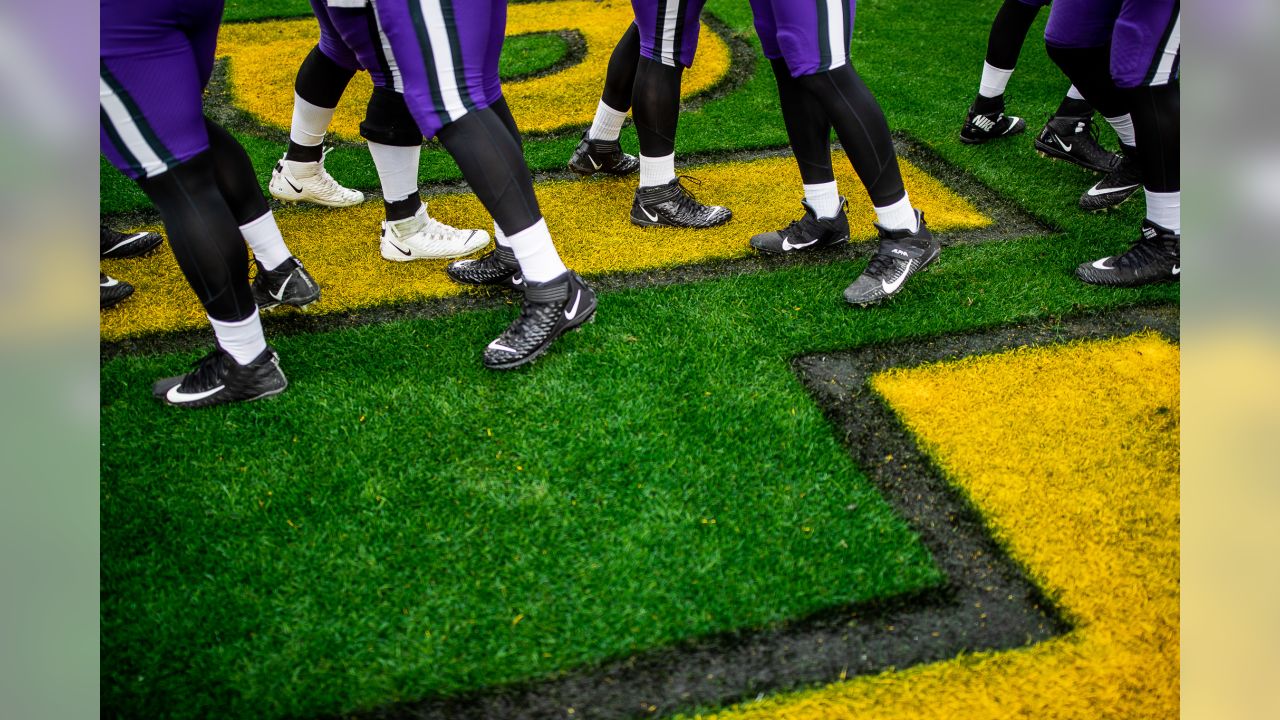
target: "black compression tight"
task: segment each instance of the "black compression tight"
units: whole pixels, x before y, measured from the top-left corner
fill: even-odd
[[[205,122],[210,144],[210,154],[217,186],[238,225],[245,225],[267,213],[269,209],[250,159],[243,147],[222,127],[206,117]]]
[[[521,134],[507,102],[504,96],[500,96],[498,100],[490,105],[494,112],[514,139],[523,153],[523,143]]]
[[[771,63],[778,89],[782,114],[790,144],[798,164],[803,184],[821,184],[834,181],[830,142],[831,125],[820,102],[792,77],[784,59],[773,59]]]
[[[888,125],[883,112],[869,89],[851,65],[846,64],[833,70],[799,77],[797,81],[821,106],[875,206],[882,207],[895,203],[906,195]]]
[[[1124,90],[1125,94],[1129,97],[1136,141],[1141,151],[1138,157],[1142,172],[1143,186],[1151,192],[1174,192],[1180,190],[1180,93],[1178,80],[1165,85],[1140,87]]]
[[[616,110],[625,112],[631,107],[640,53],[640,38],[638,28],[633,22],[614,48],[608,65],[602,97],[605,104]]]
[[[1105,46],[1093,48],[1067,48],[1047,45],[1048,54],[1094,109],[1105,117],[1113,118],[1130,113],[1130,101],[1112,81],[1110,67],[1110,48]]]
[[[674,154],[679,112],[681,82],[683,67],[678,65],[673,67],[642,57],[638,61],[633,97],[632,110],[642,156],[654,158]]]
[[[994,20],[990,31],[985,61],[992,66],[1004,70],[1014,69],[1029,30],[1040,10],[1038,6],[1031,6],[1017,0],[1005,0]]]
[[[206,151],[158,176],[139,180],[138,184],[159,210],[172,250],[181,270],[210,317],[220,321],[232,322],[245,319],[257,311],[248,282],[248,253],[235,217],[219,189],[211,151]]]
[[[505,235],[511,236],[535,224],[542,217],[533,188],[532,178],[519,144],[492,106],[469,113],[442,128],[437,136],[458,165],[465,179]]]

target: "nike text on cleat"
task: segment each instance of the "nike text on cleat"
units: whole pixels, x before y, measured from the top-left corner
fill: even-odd
[[[497,370],[513,369],[530,363],[547,350],[555,339],[567,332],[593,319],[598,304],[594,291],[573,272],[567,272],[552,280],[540,283],[526,282],[524,289],[524,301],[520,314],[502,334],[488,345],[483,354],[483,361],[486,367]]]
[[[681,183],[679,177],[664,185],[637,188],[630,216],[632,223],[644,227],[708,228],[727,223],[732,217],[732,212],[725,207],[705,205],[694,199]]]
[[[624,176],[637,172],[639,168],[639,161],[636,157],[623,152],[619,140],[593,140],[584,132],[568,163],[568,168],[579,175],[588,176],[601,172],[616,176]]]
[[[153,396],[170,405],[196,408],[241,401],[248,401],[279,394],[284,391],[289,383],[280,369],[278,355],[269,346],[247,365],[241,365],[220,347],[216,347],[213,351],[196,362],[189,374],[159,380],[153,387]]]
[[[1005,115],[1003,111],[1003,101],[998,105],[1001,109],[994,112],[980,113],[973,107],[969,109],[966,121],[960,132],[960,140],[967,144],[981,144],[996,139],[1022,133],[1025,129],[1025,121],[1020,117]]]
[[[133,258],[151,254],[163,241],[161,234],[148,232],[122,233],[100,226],[100,258],[105,259]]]
[[[1117,206],[1132,196],[1141,186],[1141,171],[1133,150],[1127,148],[1125,153],[1121,155],[1116,167],[1082,194],[1079,201],[1079,206],[1086,211],[1094,212],[1106,210]]]
[[[503,287],[519,287],[523,281],[519,273],[519,267],[513,252],[510,248],[496,244],[494,249],[479,258],[458,260],[451,263],[445,269],[447,275],[456,282],[472,285],[487,285]]]
[[[1098,141],[1098,128],[1090,116],[1055,116],[1050,118],[1033,142],[1035,149],[1044,156],[1067,161],[1094,172],[1109,173],[1115,169],[1120,160],[1118,155],[1103,148]]]
[[[476,252],[489,243],[489,234],[482,230],[457,229],[436,220],[429,215],[425,203],[414,216],[401,220],[383,222],[381,242],[381,253],[384,259],[401,262],[423,259],[455,258]]]
[[[272,196],[282,201],[295,202],[308,202],[327,207],[346,207],[358,204],[365,200],[363,193],[342,186],[325,170],[324,161],[330,149],[326,148],[318,162],[296,162],[283,158],[275,165],[269,184],[269,190]]]
[[[108,276],[100,272],[100,309],[105,309],[115,306],[134,293],[133,285]]]
[[[1130,287],[1160,282],[1180,281],[1180,235],[1145,219],[1140,237],[1122,254],[1081,264],[1076,270],[1077,277],[1087,283],[1107,286]]]
[[[318,300],[320,296],[320,287],[297,258],[291,257],[277,268],[269,270],[255,259],[257,272],[251,284],[251,289],[255,300],[260,310],[267,311],[281,305],[289,305],[303,309]]]
[[[807,201],[803,200],[804,216],[780,230],[757,234],[751,238],[750,245],[762,253],[777,254],[809,249],[818,249],[842,244],[848,242],[849,230],[846,210],[847,206],[846,198],[841,197],[838,211],[835,216],[828,218],[819,218]]]
[[[905,229],[888,230],[876,224],[880,239],[879,248],[863,272],[844,292],[844,299],[851,304],[864,305],[875,303],[898,293],[909,278],[934,262],[940,254],[940,245],[928,229],[921,212],[916,210],[919,227],[915,234]]]

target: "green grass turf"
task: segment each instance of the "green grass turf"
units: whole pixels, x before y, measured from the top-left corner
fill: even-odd
[[[338,710],[534,677],[716,629],[765,623],[833,604],[927,586],[939,580],[925,553],[853,466],[786,365],[793,355],[1146,301],[1177,302],[1177,286],[1118,292],[1082,286],[1070,276],[1075,263],[1124,248],[1141,218],[1141,200],[1107,216],[1085,216],[1074,203],[1093,175],[1034,156],[1028,136],[985,147],[963,146],[955,136],[976,84],[994,1],[980,12],[964,0],[900,4],[862,1],[853,56],[895,129],[903,130],[1063,233],[1048,237],[947,249],[937,267],[911,281],[902,298],[880,309],[851,310],[838,297],[863,264],[848,262],[603,295],[599,322],[567,338],[529,372],[498,374],[481,371],[478,353],[510,317],[498,310],[274,339],[294,387],[279,399],[245,406],[186,413],[166,410],[148,396],[151,380],[181,371],[194,354],[118,358],[102,370],[102,645],[104,706],[129,716],[266,717]],[[683,154],[785,145],[772,77],[759,60],[740,88],[682,117],[679,149]],[[1033,132],[1067,88],[1032,37],[1010,87],[1010,111],[1026,115]],[[350,145],[330,154],[330,170],[364,188],[377,185],[366,150]],[[103,174],[103,213],[143,208],[145,199],[109,167]],[[531,166],[560,168],[577,135],[528,140]],[[711,0],[708,8],[756,48],[746,2]],[[306,3],[230,3],[229,18],[305,14]],[[264,177],[284,146],[240,128],[238,133]],[[453,161],[430,145],[423,162],[424,181],[457,178]]]

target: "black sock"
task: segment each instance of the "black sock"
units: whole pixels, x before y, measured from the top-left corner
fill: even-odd
[[[999,95],[991,98],[985,97],[979,94],[975,98],[973,105],[973,112],[980,114],[990,114],[1003,112],[1005,108],[1004,95]]]
[[[632,110],[642,155],[653,158],[666,156],[674,153],[679,112],[682,66],[671,67],[641,56],[638,62],[632,106]]]
[[[386,220],[390,222],[407,219],[414,216],[422,205],[420,196],[416,192],[407,198],[397,201],[386,201],[384,198],[384,208],[386,216]]]
[[[1082,48],[1064,48],[1048,44],[1047,49],[1048,54],[1091,106],[1105,117],[1118,117],[1129,113],[1129,101],[1115,85],[1110,72],[1110,47]]]
[[[610,57],[601,99],[610,107],[616,110],[625,111],[631,107],[640,53],[640,38],[638,28],[633,22],[616,45]]]
[[[244,225],[266,214],[269,208],[251,161],[245,150],[228,131],[206,117],[205,123],[210,142],[210,157],[218,189],[239,225]]]
[[[905,191],[892,140],[884,114],[871,92],[849,63],[836,69],[798,78],[800,85],[816,98],[822,106],[854,168],[875,206],[884,207],[902,199]]]
[[[1180,94],[1179,85],[1176,80],[1166,85],[1139,87],[1126,90],[1132,101],[1131,114],[1134,124],[1135,137],[1140,151],[1137,159],[1141,167],[1144,188],[1153,192],[1174,192],[1180,190]]]
[[[248,253],[236,219],[218,187],[211,151],[206,151],[158,176],[140,179],[137,183],[159,210],[171,248],[181,270],[210,317],[221,321],[234,322],[248,317],[256,308],[248,282]]]
[[[781,110],[790,144],[798,164],[803,184],[821,184],[834,181],[830,143],[831,125],[820,103],[793,78],[784,60],[775,58],[771,63],[778,89]]]
[[[1026,37],[1032,24],[1040,11],[1040,7],[1028,5],[1018,0],[1005,0],[994,20],[989,35],[986,62],[994,67],[1009,70],[1015,67]]]
[[[532,177],[518,144],[495,111],[489,107],[469,113],[442,128],[437,136],[458,165],[465,179],[497,224],[507,236],[513,235],[535,224],[542,217],[533,188]]]
[[[1071,98],[1065,96],[1055,113],[1055,117],[1091,117],[1093,113],[1093,107],[1089,104],[1087,100]]]
[[[323,156],[323,145],[308,146],[300,145],[290,139],[288,146],[285,159],[294,162],[319,162]]]

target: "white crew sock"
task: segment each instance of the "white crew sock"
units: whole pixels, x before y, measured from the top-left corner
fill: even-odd
[[[913,233],[919,230],[916,213],[905,193],[903,198],[888,206],[874,208],[880,226],[888,230],[908,229]]]
[[[511,246],[505,234],[495,221],[493,225],[494,232],[493,235],[496,245],[510,249]]]
[[[1114,129],[1122,143],[1130,147],[1136,147],[1136,142],[1134,128],[1132,119],[1129,113],[1125,115],[1113,118],[1107,117],[1106,120]]]
[[[1002,95],[1014,70],[997,68],[984,61],[979,93],[983,97],[992,98]]]
[[[639,159],[640,163],[640,187],[649,187],[666,185],[676,178],[674,170],[674,153],[665,156],[656,158],[647,157],[642,154]]]
[[[253,252],[255,257],[265,268],[273,270],[277,268],[292,256],[286,245],[272,213],[269,211],[239,228],[246,243]]]
[[[309,146],[316,146],[323,143],[325,135],[334,115],[336,108],[323,108],[312,104],[303,99],[295,93],[293,114],[290,131],[290,139],[298,145]]]
[[[1161,193],[1145,190],[1146,204],[1146,218],[1155,224],[1180,234],[1180,191]]]
[[[544,219],[540,219],[535,224],[506,238],[516,257],[525,280],[535,282],[543,282],[554,279],[567,271],[554,245]]]
[[[840,211],[840,199],[836,182],[834,180],[826,183],[816,184],[804,184],[803,189],[806,200],[818,218],[832,218]]]
[[[1065,96],[1069,99],[1078,100],[1083,100],[1085,99],[1076,87],[1077,86],[1071,85],[1067,92]]]
[[[619,111],[614,109],[601,100],[598,105],[595,117],[588,133],[588,138],[594,140],[606,140],[610,141],[617,140],[619,136],[626,117],[626,111]]]
[[[368,146],[378,173],[385,201],[390,202],[402,201],[418,192],[418,176],[421,150],[421,146],[391,146],[369,141]]]
[[[228,353],[241,365],[247,365],[259,356],[267,347],[260,318],[260,313],[255,309],[250,316],[240,321],[228,322],[216,320],[210,317],[209,320],[214,330],[219,346]]]

